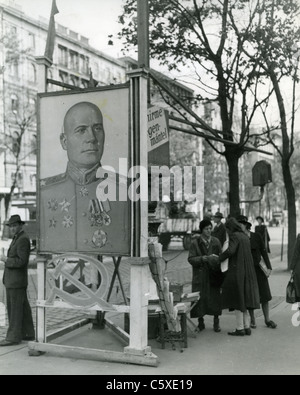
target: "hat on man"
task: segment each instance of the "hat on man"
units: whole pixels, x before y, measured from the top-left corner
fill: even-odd
[[[259,220],[260,219],[263,223],[264,221],[264,219],[260,216],[259,216],[255,218],[257,219],[255,220]]]
[[[216,212],[213,217],[219,218],[223,219],[221,218],[224,218],[222,213],[220,212]]]
[[[18,215],[12,215],[9,220],[6,224],[8,226],[12,225],[16,223],[23,224],[25,224],[25,222],[21,220],[20,216]]]
[[[236,220],[240,223],[247,225],[251,227],[252,225],[248,220],[248,218],[246,216],[242,215],[238,215],[236,218]]]

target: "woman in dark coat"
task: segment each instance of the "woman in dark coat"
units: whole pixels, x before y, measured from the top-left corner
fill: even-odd
[[[226,227],[229,235],[229,248],[220,255],[220,262],[229,259],[228,268],[222,287],[222,305],[223,309],[235,310],[236,316],[236,330],[227,334],[232,336],[238,336],[251,335],[250,322],[250,318],[248,313],[248,309],[257,309],[260,307],[259,302],[259,294],[257,281],[251,253],[250,241],[243,231],[239,223],[233,218],[229,218],[226,223]]]
[[[290,268],[292,271],[294,279],[294,283],[296,291],[296,301],[300,303],[300,234],[298,234],[294,248],[291,264]]]
[[[220,288],[223,278],[219,264],[219,255],[222,249],[220,242],[217,238],[211,236],[212,224],[210,220],[205,219],[200,222],[200,235],[194,238],[190,247],[188,261],[193,266],[192,287],[192,292],[200,291],[200,299],[193,308],[191,312],[191,318],[198,318],[198,327],[201,332],[205,328],[204,319],[205,315],[214,315],[214,332],[220,332],[221,330],[219,324],[219,317],[222,313]]]
[[[258,221],[258,225],[256,226],[255,227],[255,233],[257,233],[261,236],[264,243],[265,243],[266,250],[269,254],[270,252],[270,245],[269,247],[270,238],[267,227],[264,223],[264,219],[260,216],[259,216],[255,219]]]
[[[268,269],[272,270],[271,263],[263,241],[259,233],[255,233],[250,231],[252,224],[248,222],[248,218],[244,216],[240,216],[237,220],[241,224],[242,228],[245,233],[250,239],[251,251],[258,284],[261,305],[265,320],[265,324],[270,328],[274,329],[278,326],[269,318],[269,302],[272,298],[268,278],[265,274],[260,267],[259,262],[263,259]],[[251,319],[251,328],[256,328],[256,324],[255,319],[254,310],[249,310],[250,315]]]

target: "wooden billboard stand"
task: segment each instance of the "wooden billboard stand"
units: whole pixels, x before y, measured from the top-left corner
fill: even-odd
[[[130,312],[130,324],[129,345],[125,347],[123,352],[95,349],[91,349],[47,343],[46,320],[46,282],[47,258],[41,256],[37,258],[38,291],[37,312],[37,342],[28,342],[29,355],[40,355],[45,352],[51,352],[61,356],[104,361],[120,362],[145,365],[146,366],[158,366],[158,357],[152,353],[148,343],[148,311],[149,277],[148,238],[148,203],[147,199],[148,193],[148,180],[141,177],[140,190],[141,198],[136,201],[132,195],[133,214],[132,219],[132,234],[133,256],[130,260],[131,264],[130,283],[130,306],[120,306],[119,312]],[[147,170],[147,96],[148,72],[142,68],[129,74],[130,84],[131,111],[132,139],[131,143],[132,149],[132,166],[139,166]],[[47,71],[52,62],[45,57],[37,58],[39,81],[38,88],[40,93],[47,91]]]

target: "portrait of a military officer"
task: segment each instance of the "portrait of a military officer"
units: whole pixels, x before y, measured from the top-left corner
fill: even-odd
[[[105,135],[103,115],[98,106],[91,102],[83,101],[77,103],[69,108],[64,116],[60,141],[61,148],[66,151],[68,160],[66,172],[40,180],[40,231],[39,250],[43,252],[84,252],[128,254],[130,245],[129,222],[130,217],[128,201],[113,201],[103,198],[104,194],[99,189],[100,180],[99,175],[100,162],[105,148]],[[118,188],[127,188],[127,179],[117,176]]]

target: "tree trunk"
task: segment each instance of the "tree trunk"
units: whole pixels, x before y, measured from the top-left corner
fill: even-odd
[[[231,216],[235,217],[240,214],[240,205],[239,182],[239,167],[238,167],[240,155],[235,148],[230,147],[226,147],[225,157],[228,165],[229,187],[230,188],[229,193],[230,217]]]
[[[7,220],[9,218],[11,206],[13,194],[14,194],[15,186],[15,182],[13,182],[12,186],[11,186],[9,194],[5,195],[5,201],[4,199],[5,205],[5,219]]]
[[[290,159],[294,151],[294,147],[290,141],[290,138],[288,134],[286,113],[284,101],[281,92],[280,86],[274,69],[270,65],[269,70],[271,79],[274,87],[279,111],[280,115],[281,126],[282,140],[282,166],[283,178],[286,191],[287,200],[288,220],[288,269],[290,266],[294,245],[296,240],[296,205],[295,192],[292,178],[290,168]]]
[[[296,207],[295,190],[293,184],[289,163],[282,158],[282,166],[283,176],[286,192],[287,201],[288,219],[288,264],[287,268],[289,269],[290,267],[293,251],[296,239],[296,230],[297,226],[296,217],[297,219],[296,212]]]

